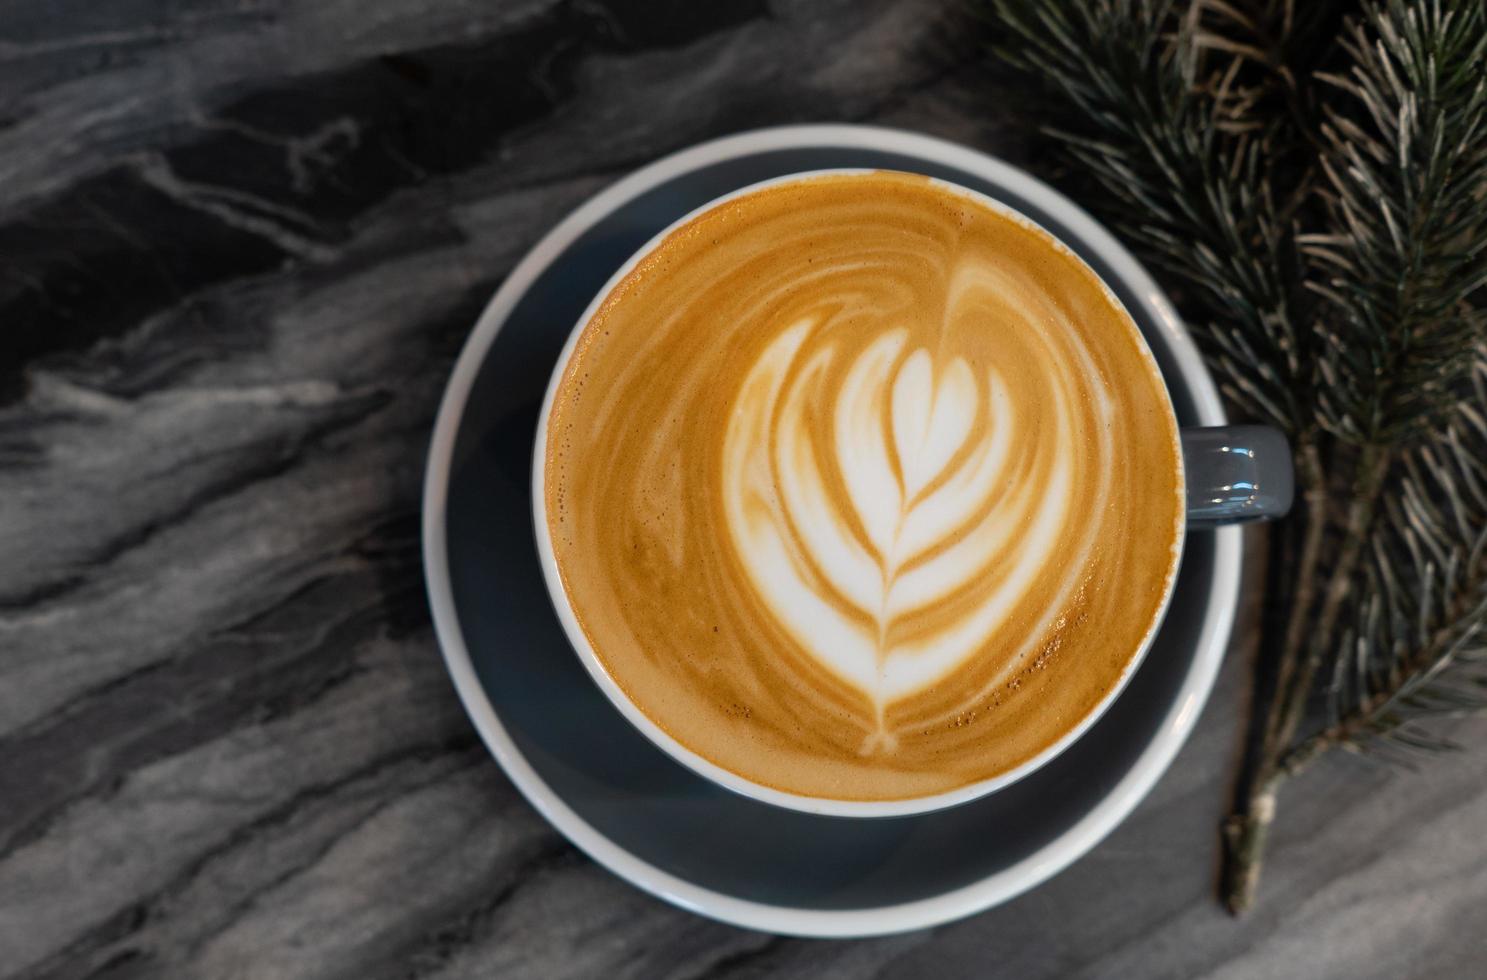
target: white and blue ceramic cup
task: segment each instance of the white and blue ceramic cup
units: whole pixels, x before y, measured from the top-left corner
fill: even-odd
[[[556,564],[546,516],[545,466],[548,420],[559,383],[583,329],[610,292],[650,253],[677,229],[699,215],[729,201],[768,187],[823,175],[863,172],[847,168],[789,174],[742,187],[692,210],[655,235],[614,272],[577,321],[557,359],[539,414],[532,469],[532,503],[539,558],[545,582],[563,629],[592,679],[615,707],[633,726],[672,758],[713,783],[754,800],[812,814],[845,817],[899,817],[930,812],[972,801],[1020,780],[1050,762],[1096,723],[1134,675],[1159,629],[1177,577],[1169,576],[1158,616],[1130,656],[1120,678],[1101,701],[1057,741],[1032,758],[1005,773],[946,792],[900,800],[870,801],[830,799],[789,793],[756,783],[713,763],[684,746],[651,720],[625,693],[598,656],[576,617]],[[1291,456],[1284,435],[1271,427],[1238,425],[1181,429],[1181,466],[1187,501],[1187,530],[1282,517],[1289,510],[1294,492]],[[1039,228],[1035,221],[996,199],[943,179],[930,177],[940,188]],[[1130,315],[1113,290],[1107,290],[1113,302]],[[1149,359],[1152,355],[1138,332],[1137,337]],[[1180,551],[1186,539],[1185,530],[1176,546]]]

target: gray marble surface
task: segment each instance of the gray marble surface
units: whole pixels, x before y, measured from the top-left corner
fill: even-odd
[[[814,943],[751,933],[695,917],[635,891],[572,850],[518,795],[480,746],[443,673],[423,600],[416,517],[423,454],[440,388],[480,306],[525,248],[583,198],[638,164],[705,137],[777,121],[866,120],[942,134],[1046,172],[1018,117],[1019,95],[980,68],[976,31],[955,4],[752,0],[711,4],[457,0],[8,0],[0,5],[0,975],[8,977],[668,977],[1480,977],[1487,962],[1487,750],[1440,759],[1411,774],[1335,757],[1287,790],[1256,913],[1236,923],[1215,907],[1216,833],[1235,756],[1250,631],[1244,628],[1194,736],[1148,800],[1089,857],[1019,900],[951,926],[877,940]]]

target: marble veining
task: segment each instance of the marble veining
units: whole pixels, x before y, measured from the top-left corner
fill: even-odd
[[[574,205],[635,165],[700,139],[762,124],[831,119],[902,125],[980,146],[1040,170],[1011,91],[982,65],[973,27],[955,3],[736,1],[718,3],[214,0],[16,0],[0,14],[0,977],[904,977],[937,976],[1358,977],[1472,975],[1487,954],[1479,913],[1487,893],[1487,751],[1438,760],[1412,775],[1338,757],[1288,790],[1257,913],[1235,924],[1211,902],[1216,823],[1226,800],[1249,636],[1242,631],[1213,701],[1177,763],[1135,815],[1081,863],[1014,903],[938,930],[844,944],[787,940],[735,929],[671,908],[615,879],[569,847],[518,795],[480,746],[445,677],[427,617],[418,562],[418,488],[433,412],[454,357],[484,301],[525,249]]]

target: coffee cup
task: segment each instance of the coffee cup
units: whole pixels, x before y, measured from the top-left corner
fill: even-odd
[[[982,194],[936,178],[844,170],[790,175],[740,189],[679,218],[622,265],[581,316],[557,361],[539,417],[533,469],[534,514],[541,565],[557,614],[581,662],[618,711],[672,758],[720,786],[765,803],[834,816],[902,816],[964,803],[1016,781],[1050,761],[1096,722],[1136,670],[1161,625],[1188,529],[1281,516],[1292,496],[1289,449],[1279,431],[1250,425],[1179,430],[1157,366],[1128,313],[1092,269],[1029,218]],[[728,316],[715,339],[684,319],[697,305]],[[593,492],[615,472],[628,481],[614,494]],[[916,345],[939,317],[939,342]],[[602,538],[589,559],[577,539]],[[676,366],[637,376],[638,365]],[[614,349],[612,334],[636,340]]]

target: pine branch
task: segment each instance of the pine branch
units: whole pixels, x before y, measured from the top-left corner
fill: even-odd
[[[1258,667],[1252,734],[1226,835],[1226,902],[1237,911],[1251,902],[1280,785],[1329,748],[1340,747],[1398,758],[1451,745],[1430,720],[1487,708],[1487,394],[1483,289],[1487,276],[1487,14],[1480,0],[1369,0],[1344,24],[1345,3],[1278,0],[1197,0],[1182,6],[1158,0],[988,0],[989,11],[1003,36],[1002,58],[1045,87],[1062,110],[1048,130],[1098,186],[1097,208],[1177,290],[1229,398],[1245,413],[1291,432],[1302,494],[1299,513],[1276,530]],[[1327,680],[1327,719],[1309,733],[1302,731],[1320,677]]]
[[[1331,226],[1327,233],[1302,238],[1309,257],[1328,270],[1327,279],[1309,283],[1324,299],[1319,327],[1327,341],[1319,361],[1318,412],[1321,424],[1357,452],[1339,446],[1336,459],[1353,464],[1345,520],[1337,529],[1337,556],[1330,569],[1331,580],[1315,612],[1293,605],[1294,618],[1311,618],[1305,647],[1282,650],[1285,670],[1261,756],[1225,832],[1229,848],[1225,902],[1237,912],[1251,905],[1258,874],[1258,855],[1275,812],[1275,790],[1298,766],[1292,750],[1317,675],[1339,657],[1334,638],[1350,611],[1366,608],[1369,585],[1380,586],[1396,607],[1416,592],[1425,602],[1441,598],[1438,574],[1462,567],[1418,566],[1415,577],[1399,574],[1386,542],[1398,540],[1411,559],[1434,542],[1439,526],[1421,518],[1426,499],[1413,454],[1416,440],[1429,438],[1452,411],[1484,322],[1469,299],[1479,289],[1487,243],[1487,217],[1478,205],[1487,189],[1482,130],[1484,91],[1477,62],[1485,43],[1480,5],[1410,7],[1392,2],[1366,5],[1364,19],[1349,26],[1344,47],[1352,66],[1347,76],[1319,76],[1352,97],[1352,104],[1327,108],[1322,163],[1328,179],[1322,194]],[[1422,636],[1380,648],[1401,691],[1436,664]],[[1396,698],[1364,698],[1335,713],[1337,730],[1362,732],[1383,723]],[[1410,727],[1393,725],[1395,743],[1425,744]],[[1451,482],[1436,480],[1430,491],[1446,493]],[[1384,564],[1365,560],[1382,547]],[[1394,569],[1394,579],[1382,580],[1379,568]]]
[[[1422,504],[1418,467],[1409,456],[1403,462],[1415,475],[1385,494],[1387,477],[1401,451],[1457,406],[1485,321],[1469,300],[1487,276],[1487,173],[1487,86],[1477,61],[1487,48],[1483,9],[1478,5],[1409,7],[1395,2],[1367,8],[1365,19],[1349,26],[1344,47],[1353,65],[1347,76],[1320,76],[1352,97],[1351,112],[1327,106],[1322,163],[1329,185],[1321,191],[1333,228],[1328,234],[1305,236],[1307,253],[1329,269],[1327,281],[1308,284],[1324,297],[1326,345],[1320,361],[1319,412],[1323,425],[1344,440],[1360,444],[1330,584],[1315,617],[1306,657],[1280,687],[1283,708],[1268,734],[1267,752],[1277,760],[1296,733],[1316,674],[1332,648],[1337,626],[1368,591],[1355,581],[1355,571],[1365,556],[1376,514],[1383,509],[1385,541],[1390,527],[1409,518],[1417,535],[1436,525],[1416,521]],[[1390,582],[1394,596],[1433,582]]]

